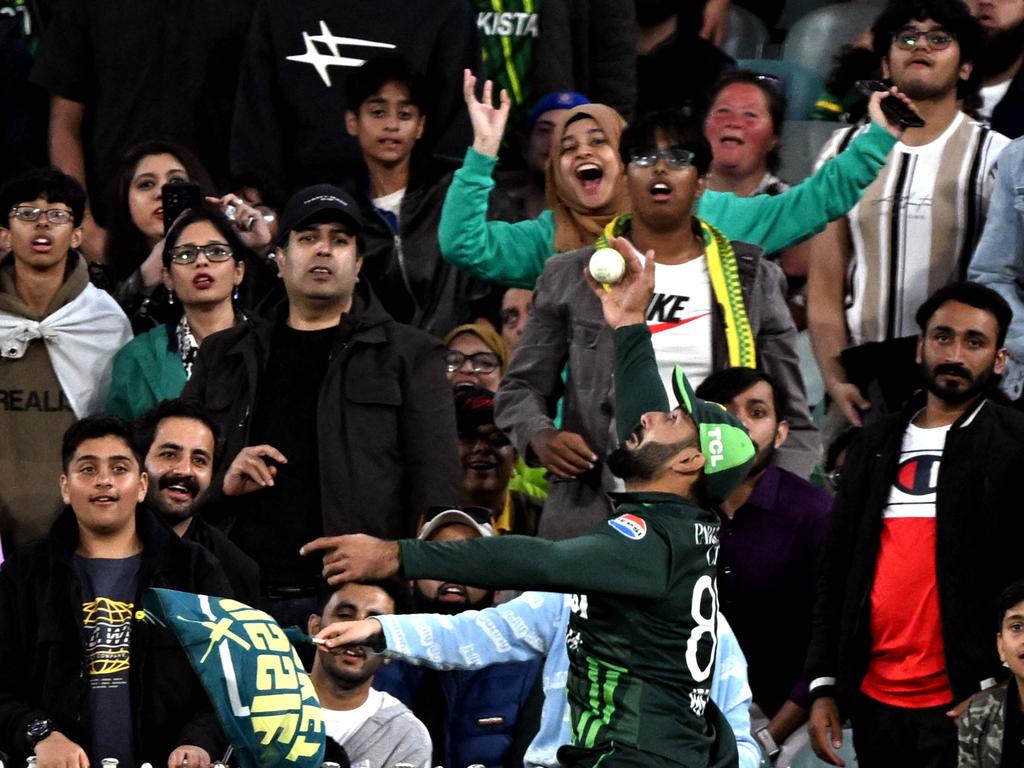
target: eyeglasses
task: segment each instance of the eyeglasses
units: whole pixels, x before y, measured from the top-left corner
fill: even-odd
[[[216,263],[227,261],[233,257],[235,251],[229,246],[222,243],[211,243],[202,246],[190,245],[177,246],[169,251],[169,259],[172,263],[186,265],[194,263],[198,258],[200,254],[204,255],[209,262]]]
[[[454,350],[449,350],[446,354],[446,367],[448,372],[452,373],[461,369],[466,361],[470,361],[472,371],[476,373],[490,373],[497,369],[501,363],[500,359],[496,354],[488,352],[481,352],[470,355]]]
[[[664,159],[669,168],[677,170],[683,170],[690,167],[695,156],[693,152],[679,147],[670,147],[663,149],[650,148],[630,151],[630,162],[641,168],[655,167],[659,159]]]
[[[73,220],[73,216],[72,212],[64,209],[49,209],[45,210],[38,208],[23,206],[19,206],[11,208],[10,215],[21,221],[28,222],[34,222],[38,220],[41,215],[44,215],[49,223],[58,225],[65,224]]]
[[[938,51],[946,49],[955,40],[955,36],[943,29],[934,29],[926,31],[922,31],[914,27],[907,27],[894,34],[893,41],[897,47],[906,51],[913,51],[919,48],[920,39],[924,38],[930,49]]]

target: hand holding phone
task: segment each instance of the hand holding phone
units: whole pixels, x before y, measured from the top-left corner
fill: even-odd
[[[890,93],[881,100],[880,106],[887,120],[905,129],[924,127],[926,123],[923,118],[896,96]],[[890,92],[890,87],[883,82],[876,80],[861,80],[856,82],[856,88],[869,97],[878,92]]]
[[[204,200],[199,187],[196,183],[179,180],[174,180],[163,185],[161,189],[164,231],[165,236],[177,219],[185,210],[199,208]]]

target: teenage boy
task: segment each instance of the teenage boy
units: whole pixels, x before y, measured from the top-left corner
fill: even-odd
[[[54,169],[33,170],[8,184],[0,194],[0,241],[12,250],[0,263],[0,433],[9,439],[0,440],[0,529],[4,529],[6,549],[44,536],[60,508],[52,479],[59,474],[59,458],[53,448],[74,420],[100,411],[105,403],[114,354],[131,339],[130,325],[112,297],[90,284],[87,263],[74,250],[81,242],[85,195],[78,181]]]
[[[729,495],[747,473],[755,449],[738,421],[722,407],[697,399],[680,367],[673,376],[678,407],[671,409],[658,369],[645,316],[655,283],[655,259],[648,258],[643,268],[627,241],[616,237],[612,242],[627,261],[627,278],[608,292],[589,280],[615,333],[616,423],[620,445],[609,460],[626,485],[615,514],[584,536],[557,542],[521,536],[485,537],[462,542],[382,541],[360,535],[314,541],[303,548],[305,554],[326,549],[324,575],[331,581],[381,577],[401,571],[404,577],[445,579],[490,588],[544,589],[574,593],[567,643],[570,665],[567,684],[574,744],[558,751],[559,761],[568,768],[604,768],[736,765],[736,744],[729,725],[709,697],[717,634],[717,598],[713,566],[718,554],[718,524],[710,507]]]
[[[115,758],[128,767],[148,762],[161,768],[207,768],[226,746],[215,716],[200,683],[172,632],[137,609],[147,588],[158,587],[208,595],[231,596],[229,585],[215,559],[199,546],[181,540],[143,505],[148,483],[128,424],[114,417],[89,417],[73,424],[64,435],[61,451],[60,491],[65,507],[45,539],[16,551],[0,569],[0,746],[17,765],[34,753],[41,768],[98,765],[103,758]]]
[[[397,53],[372,59],[352,72],[347,81],[349,108],[344,115],[347,132],[357,140],[365,168],[365,178],[357,178],[351,191],[359,203],[363,218],[364,266],[362,272],[392,318],[442,337],[451,329],[483,315],[497,315],[500,296],[494,288],[472,277],[442,259],[437,237],[441,207],[452,177],[424,159],[415,150],[426,126],[424,84],[407,59]],[[491,215],[501,218],[503,212],[491,210]]]
[[[1024,765],[1024,582],[1018,581],[1003,591],[999,601],[999,621],[996,644],[1000,659],[1012,674],[1009,681],[990,688],[974,697],[959,723],[959,768],[995,768]]]

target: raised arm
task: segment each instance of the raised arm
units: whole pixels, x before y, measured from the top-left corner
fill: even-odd
[[[874,123],[851,143],[847,150],[823,165],[815,174],[780,195],[774,196],[763,195],[741,198],[729,193],[707,191],[700,199],[697,210],[698,215],[723,231],[730,239],[759,245],[768,253],[779,251],[820,231],[831,221],[845,214],[854,206],[885,164],[889,153],[902,133],[900,129],[888,126],[879,106],[883,93],[872,96],[869,108]]]

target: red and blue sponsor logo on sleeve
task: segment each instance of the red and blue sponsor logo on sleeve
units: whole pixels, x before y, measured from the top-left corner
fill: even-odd
[[[632,540],[640,540],[646,535],[647,529],[647,524],[642,518],[634,514],[626,513],[608,521],[608,524],[619,533]]]

